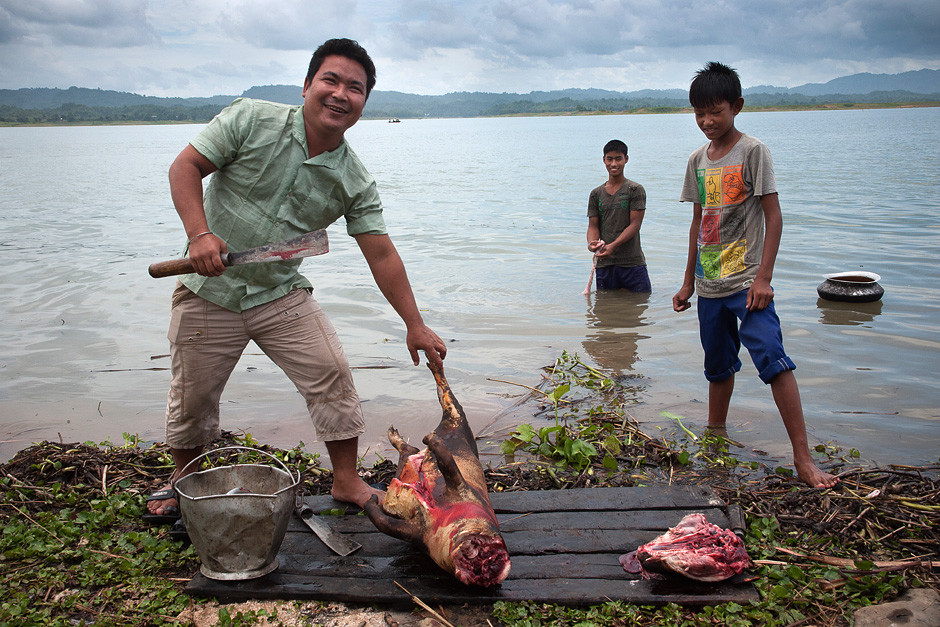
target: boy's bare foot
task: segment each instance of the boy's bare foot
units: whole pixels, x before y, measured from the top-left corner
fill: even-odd
[[[163,515],[169,507],[179,508],[179,504],[177,498],[169,498],[162,500],[152,500],[147,502],[146,506],[149,513],[157,515]],[[172,490],[174,485],[168,484],[161,490]]]
[[[840,480],[836,477],[823,471],[810,461],[809,463],[795,464],[798,477],[812,488],[829,488],[835,486]]]
[[[384,491],[374,488],[357,476],[354,480],[348,481],[341,480],[334,477],[334,482],[331,491],[331,496],[336,500],[342,502],[351,503],[361,507],[374,495],[378,498],[379,504],[382,503],[385,495]]]

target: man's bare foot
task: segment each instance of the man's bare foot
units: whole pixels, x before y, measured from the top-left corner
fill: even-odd
[[[378,498],[379,504],[381,504],[385,495],[384,491],[374,488],[357,476],[357,478],[347,481],[335,478],[331,491],[331,496],[336,500],[342,502],[351,503],[361,507],[374,495]]]
[[[834,486],[839,482],[838,478],[821,470],[814,463],[810,462],[809,463],[795,464],[797,471],[798,477],[812,488],[829,488]]]
[[[177,498],[167,498],[169,499],[157,500],[151,500],[147,501],[146,506],[149,513],[157,515],[161,515],[165,514],[167,509],[171,507],[178,508],[179,504]],[[168,484],[161,490],[172,490],[174,485]]]

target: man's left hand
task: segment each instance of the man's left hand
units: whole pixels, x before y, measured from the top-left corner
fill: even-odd
[[[446,355],[447,351],[445,344],[441,338],[427,326],[422,325],[421,327],[408,331],[406,339],[406,343],[414,364],[419,366],[420,362],[418,351],[424,351],[428,361],[440,368]]]

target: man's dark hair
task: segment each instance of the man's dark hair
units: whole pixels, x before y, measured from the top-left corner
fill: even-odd
[[[618,139],[613,139],[606,143],[603,149],[603,154],[605,155],[610,152],[620,152],[626,156],[628,153],[628,148],[626,144],[622,141]]]
[[[725,101],[732,103],[736,102],[742,95],[740,80],[736,70],[726,65],[714,61],[708,63],[703,69],[698,71],[691,83],[689,93],[689,101],[693,108],[707,108]]]
[[[326,57],[334,55],[343,56],[359,63],[364,69],[367,77],[366,94],[367,99],[376,82],[376,72],[374,64],[367,52],[358,42],[347,38],[335,38],[326,41],[315,50],[310,62],[305,83],[310,82],[317,73]]]

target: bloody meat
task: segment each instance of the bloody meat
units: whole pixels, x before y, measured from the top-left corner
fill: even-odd
[[[634,552],[621,556],[620,563],[627,572],[642,574],[646,578],[653,578],[658,575],[680,575],[697,581],[710,582],[722,581],[742,572],[751,562],[741,539],[732,532],[707,522],[704,514],[694,513],[686,516],[674,527],[652,541],[641,546]]]
[[[488,496],[486,483],[474,437],[462,408],[454,397],[442,371],[429,364],[436,381],[443,414],[440,424],[422,440],[428,447],[421,451],[405,442],[394,427],[389,429],[389,440],[400,454],[396,476],[390,483],[382,505],[374,495],[364,506],[365,512],[380,531],[423,547],[436,563],[466,585],[493,586],[503,581],[510,571],[510,559]]]

